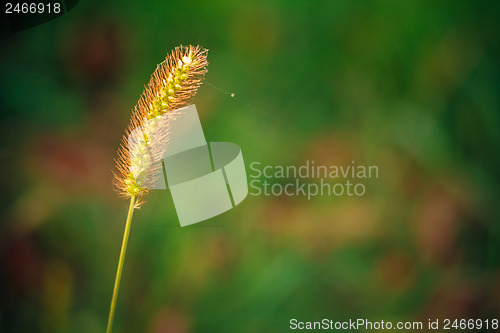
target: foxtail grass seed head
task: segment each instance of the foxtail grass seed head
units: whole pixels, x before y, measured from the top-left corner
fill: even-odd
[[[201,84],[207,69],[207,50],[197,46],[181,46],[173,50],[162,63],[158,65],[152,76],[132,114],[131,121],[127,129],[118,152],[117,167],[115,174],[115,185],[118,192],[124,197],[128,198],[132,196],[143,196],[162,173],[161,159],[165,151],[171,121],[175,118],[176,114],[175,110],[189,105]]]

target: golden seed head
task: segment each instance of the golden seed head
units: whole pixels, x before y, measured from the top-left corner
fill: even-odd
[[[117,168],[115,175],[115,185],[118,192],[124,197],[141,196],[147,193],[150,185],[154,183],[162,171],[161,160],[166,144],[153,144],[153,140],[164,143],[168,141],[169,122],[175,117],[175,113],[158,121],[156,118],[169,112],[189,105],[201,84],[207,69],[207,50],[197,46],[181,46],[173,50],[162,63],[158,65],[132,113],[131,121],[118,151]],[[129,142],[129,135],[139,128],[142,132],[142,137]]]

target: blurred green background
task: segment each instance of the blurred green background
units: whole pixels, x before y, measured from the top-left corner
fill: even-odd
[[[210,49],[207,82],[236,95],[234,99],[205,83],[194,100],[208,141],[233,141],[241,147],[247,168],[254,161],[272,165],[301,165],[307,159],[326,165],[362,164],[379,166],[379,178],[368,181],[363,197],[280,197],[250,196],[235,209],[201,224],[180,228],[169,191],[152,192],[134,216],[115,319],[114,332],[287,332],[291,318],[307,321],[326,319],[341,320],[361,318],[386,321],[469,318],[500,318],[500,4],[496,1],[305,1],[209,2],[165,1],[147,2],[82,0],[72,11],[53,21],[28,30],[10,34],[5,22],[0,60],[1,145],[2,191],[0,228],[1,294],[0,332],[104,332],[106,324],[128,202],[118,198],[111,184],[117,149],[133,108],[156,65],[178,44],[199,44]]]

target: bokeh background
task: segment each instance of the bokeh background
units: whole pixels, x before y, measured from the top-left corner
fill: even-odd
[[[134,217],[113,332],[288,332],[290,319],[309,320],[362,318],[388,321],[469,318],[500,318],[500,6],[497,1],[259,1],[250,3],[226,1],[192,3],[187,1],[125,2],[83,0],[68,14],[35,28],[11,34],[4,21],[0,57],[1,159],[2,191],[0,229],[0,332],[101,332],[105,330],[128,202],[118,198],[112,187],[114,157],[132,110],[156,65],[178,44],[199,44],[210,49],[207,81],[235,97],[203,84],[195,100],[208,141],[231,141],[241,146],[247,168],[252,161],[273,165],[301,165],[307,159],[326,165],[362,164],[379,166],[379,178],[367,181],[364,197],[281,197],[249,196],[238,208],[198,225],[180,228],[169,191],[153,192]]]

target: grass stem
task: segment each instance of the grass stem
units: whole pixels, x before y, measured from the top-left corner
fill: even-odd
[[[123,265],[125,257],[129,235],[133,212],[135,205],[135,197],[133,194],[130,199],[130,203],[123,237],[121,249],[115,281],[112,299],[109,316],[107,328],[106,332],[111,333],[116,305],[119,287],[122,273]]]

